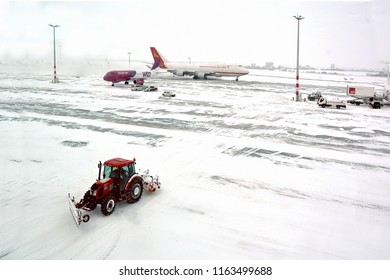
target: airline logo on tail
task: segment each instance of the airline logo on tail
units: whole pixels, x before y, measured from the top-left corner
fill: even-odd
[[[151,66],[151,70],[155,70],[156,69],[160,66],[160,58],[156,59],[158,60],[154,59],[154,63],[152,67]]]
[[[167,69],[166,65],[165,65],[163,57],[159,53],[154,46],[149,49],[151,49],[152,55],[154,59],[154,63],[153,68],[156,64],[158,66],[155,68],[159,67],[163,69]]]

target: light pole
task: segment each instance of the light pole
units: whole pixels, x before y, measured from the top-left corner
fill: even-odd
[[[305,18],[297,14],[298,15],[293,17],[296,19],[297,19],[298,23],[297,43],[297,59],[296,76],[296,101],[300,101],[301,99],[301,97],[299,91],[299,34],[300,20],[304,19]]]
[[[131,62],[130,58],[131,52],[128,52],[129,58],[129,65],[130,67],[130,62]]]
[[[58,83],[59,81],[59,80],[56,76],[56,52],[55,35],[55,29],[56,27],[60,27],[59,25],[55,25],[49,24],[50,27],[53,27],[53,37],[54,45],[53,43],[54,47],[54,78],[52,82],[54,83]]]

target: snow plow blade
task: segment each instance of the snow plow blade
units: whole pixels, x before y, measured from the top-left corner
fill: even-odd
[[[72,215],[74,219],[77,226],[79,226],[83,220],[83,222],[88,222],[90,217],[88,216],[90,215],[82,215],[82,211],[76,207],[75,200],[73,196],[72,199],[69,192],[68,194],[68,198],[69,208]]]

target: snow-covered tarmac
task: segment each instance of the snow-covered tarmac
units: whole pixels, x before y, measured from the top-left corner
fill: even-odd
[[[103,74],[82,76],[60,75],[60,84],[52,84],[47,73],[2,71],[0,75],[0,167],[1,171],[0,222],[0,259],[89,259],[385,259],[390,259],[390,106],[375,110],[365,106],[348,105],[346,109],[319,108],[314,102],[293,102],[295,73],[255,70],[238,81],[230,80],[155,79],[146,81],[160,89],[156,92],[133,92],[125,85],[110,86],[102,80]],[[91,220],[77,228],[68,208],[67,196],[70,191],[78,200],[97,178],[97,163],[114,157],[137,158],[137,167],[160,176],[162,188],[154,193],[145,193],[137,204],[120,203],[111,217],[102,216],[99,207],[91,214]],[[301,84],[304,95],[318,88],[327,96],[345,98],[346,84],[355,83],[382,85],[387,79],[368,77],[360,73],[345,73],[341,75],[301,73]],[[162,92],[169,89],[177,95],[173,98],[161,97]]]

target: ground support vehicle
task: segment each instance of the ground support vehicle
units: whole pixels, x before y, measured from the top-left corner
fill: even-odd
[[[153,86],[145,86],[144,84],[144,92],[149,92],[156,91],[159,89],[157,87]]]
[[[334,107],[338,109],[342,108],[346,108],[346,102],[342,100],[335,99],[333,100],[329,100],[322,96],[318,99],[317,103],[319,106],[323,108],[328,107]]]
[[[132,85],[131,88],[132,91],[141,91],[148,92],[157,91],[158,89],[158,88],[154,86],[150,86],[138,84],[134,85]]]
[[[175,94],[170,91],[166,90],[165,90],[162,95],[162,96],[167,97],[175,97]]]
[[[383,93],[376,92],[374,87],[362,86],[347,86],[347,96],[348,96],[355,98],[353,100],[349,100],[348,103],[358,105],[356,106],[363,104],[369,104],[372,108],[376,109],[380,109],[389,98],[388,91],[384,91]]]
[[[100,161],[98,165],[99,170],[98,179],[84,195],[84,197],[78,202],[68,193],[68,199],[70,211],[78,227],[83,222],[88,222],[90,217],[84,211],[93,211],[100,203],[102,214],[106,216],[111,215],[114,211],[117,202],[122,201],[129,203],[134,203],[140,200],[144,190],[154,192],[161,187],[158,176],[153,177],[149,173],[149,169],[139,175],[135,170],[135,160],[129,160],[121,158],[114,158],[109,160],[105,161],[103,165]]]
[[[322,95],[320,91],[316,91],[312,93],[307,96],[308,100],[311,101],[317,101]]]
[[[131,86],[131,90],[134,91],[144,91],[144,86],[139,84],[135,84]]]

